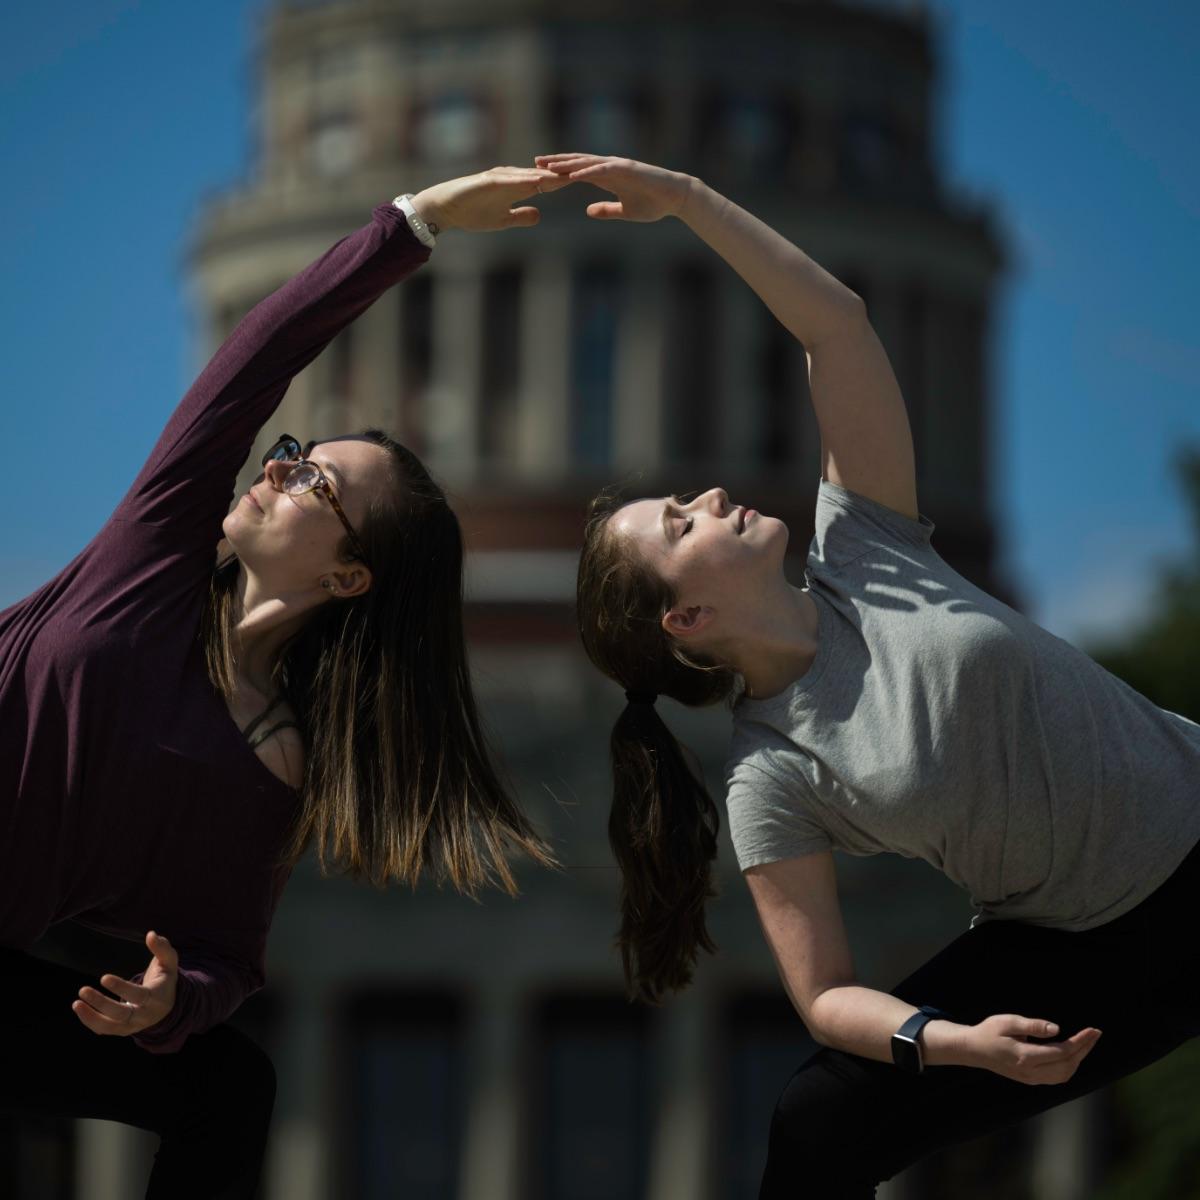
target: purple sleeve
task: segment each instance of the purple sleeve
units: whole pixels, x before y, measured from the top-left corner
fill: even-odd
[[[151,1053],[164,1054],[180,1050],[189,1034],[206,1032],[228,1018],[245,999],[263,986],[265,977],[262,967],[221,955],[180,950],[180,964],[174,1008],[162,1021],[133,1036],[134,1042]],[[143,977],[140,972],[132,981],[140,983]]]
[[[233,330],[174,411],[139,475],[113,515],[119,520],[171,527],[172,533],[210,552],[221,537],[221,523],[229,508],[236,476],[257,434],[276,409],[292,378],[313,360],[330,341],[390,287],[404,279],[428,259],[430,252],[415,239],[402,213],[389,203],[376,207],[371,222],[340,241],[299,274],[254,307]]]

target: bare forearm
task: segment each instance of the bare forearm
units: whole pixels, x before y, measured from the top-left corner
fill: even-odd
[[[743,278],[781,323],[810,350],[820,342],[845,330],[848,324],[862,320],[863,306],[859,297],[779,233],[696,178],[692,179],[684,202],[677,216]]]
[[[912,1005],[889,994],[858,986],[842,986],[827,989],[818,996],[811,1006],[809,1029],[815,1039],[823,1045],[877,1061],[892,1062],[891,1037],[917,1009]],[[970,1065],[964,1052],[963,1035],[970,1027],[943,1020],[933,1020],[926,1024],[919,1037],[925,1065]]]

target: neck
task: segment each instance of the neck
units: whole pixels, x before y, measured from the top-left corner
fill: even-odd
[[[755,611],[749,629],[744,629],[732,658],[745,681],[748,696],[759,699],[777,695],[810,670],[816,656],[818,643],[818,616],[815,602],[807,590],[795,587],[784,580],[782,587],[767,598],[767,602]]]
[[[239,679],[266,696],[272,695],[275,689],[273,678],[274,669],[284,645],[304,626],[313,611],[325,601],[325,594],[320,587],[287,591],[270,585],[247,570],[243,562],[239,564],[233,599],[234,610],[233,653]]]

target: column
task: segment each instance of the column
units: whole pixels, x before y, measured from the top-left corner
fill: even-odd
[[[433,273],[433,357],[432,376],[425,406],[425,441],[430,469],[450,481],[461,482],[473,479],[478,457],[478,414],[480,401],[483,312],[482,264],[464,254],[451,254],[460,247],[449,245],[437,251],[446,254]]]
[[[277,1098],[265,1165],[270,1200],[323,1200],[327,1196],[328,1142],[331,1131],[321,1123],[326,1108],[322,1073],[328,1060],[326,1050],[327,1024],[325,994],[306,978],[304,987],[297,987],[289,997],[286,1035],[276,1064],[278,1075]]]
[[[693,987],[672,1001],[670,1019],[661,1024],[659,1052],[661,1086],[656,1129],[651,1154],[648,1200],[715,1200],[713,1188],[710,1067],[715,1052],[710,1007],[701,988]]]
[[[75,1122],[76,1143],[74,1195],[92,1200],[126,1200],[129,1196],[142,1196],[148,1181],[159,1139],[155,1134],[123,1124],[102,1120],[80,1119]]]
[[[568,418],[570,399],[569,359],[571,339],[571,281],[569,260],[562,254],[532,257],[526,262],[521,297],[520,344],[520,375],[516,419],[516,464],[521,478],[531,481],[555,481],[568,472]]]
[[[1097,1158],[1097,1138],[1092,1131],[1102,1098],[1094,1093],[1046,1111],[1036,1119],[1031,1194],[1038,1200],[1086,1200],[1095,1195],[1101,1181]]]
[[[762,339],[760,335],[762,303],[744,282],[730,272],[721,272],[717,282],[718,328],[721,332],[722,346],[718,359],[720,366],[717,413],[718,426],[716,443],[712,448],[711,457],[717,470],[732,468],[740,472],[752,470],[755,448],[761,437],[765,398],[761,378]]]
[[[522,1095],[520,1067],[520,999],[517,992],[504,983],[483,993],[468,1040],[467,1060],[474,1086],[469,1098],[462,1154],[462,1174],[458,1200],[519,1200],[523,1194],[520,1177]]]
[[[368,427],[379,427],[396,436],[400,423],[397,407],[399,392],[399,348],[401,285],[387,291],[354,322],[353,356],[350,407],[344,418],[344,433]]]
[[[638,468],[657,468],[662,454],[662,419],[664,399],[664,363],[666,354],[665,317],[666,302],[664,273],[656,263],[629,263],[615,372],[614,421],[615,428],[613,469],[615,473]]]

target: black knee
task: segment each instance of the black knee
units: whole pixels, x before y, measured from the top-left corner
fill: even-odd
[[[793,1200],[800,1196],[833,1200],[865,1200],[875,1195],[875,1186],[892,1173],[888,1166],[888,1148],[879,1100],[862,1068],[863,1060],[824,1049],[801,1067],[789,1081],[777,1103],[771,1120],[767,1160],[759,1200]]]
[[[219,1129],[221,1138],[249,1144],[265,1142],[276,1096],[276,1072],[270,1057],[251,1039],[228,1026],[220,1026],[204,1034],[190,1037],[179,1055],[179,1083],[184,1085],[186,1098],[175,1130],[210,1137]]]

